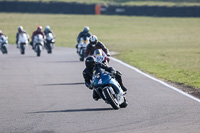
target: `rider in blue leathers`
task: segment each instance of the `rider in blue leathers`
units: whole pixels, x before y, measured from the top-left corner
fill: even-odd
[[[109,72],[113,75],[114,75],[116,79],[122,88],[122,89],[125,93],[127,90],[124,86],[122,82],[122,80],[121,75],[122,75],[119,71],[115,71],[115,69],[111,67],[109,67],[106,65],[102,63],[96,63],[95,58],[92,56],[90,56],[86,58],[85,63],[86,67],[83,71],[83,76],[85,81],[85,85],[90,89],[92,89],[91,80],[92,80],[93,70],[97,64],[98,65],[103,69]],[[97,91],[93,91],[93,99],[98,100],[100,98],[96,92]]]

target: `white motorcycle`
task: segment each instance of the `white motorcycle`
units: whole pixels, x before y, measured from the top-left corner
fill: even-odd
[[[104,51],[101,49],[98,49],[94,50],[94,52],[93,56],[96,60],[96,62],[103,63],[107,65],[108,65],[108,58]]]
[[[41,54],[42,49],[43,51],[44,44],[44,40],[42,35],[40,34],[38,34],[34,36],[34,39],[33,44],[34,50],[37,54],[37,56],[40,56]]]
[[[80,61],[84,61],[86,49],[88,44],[89,44],[89,37],[83,37],[85,38],[81,38],[79,43],[78,46],[78,53],[80,57]]]
[[[25,50],[28,45],[28,41],[29,37],[26,33],[20,33],[18,39],[18,43],[17,44],[20,50],[21,54],[25,54]]]
[[[0,50],[1,50],[3,54],[7,54],[8,52],[7,47],[8,49],[8,37],[4,35],[1,35],[0,38]]]
[[[47,50],[47,54],[48,52],[49,54],[53,52],[52,51],[53,47],[54,47],[55,39],[52,33],[48,33],[46,36],[45,49]]]

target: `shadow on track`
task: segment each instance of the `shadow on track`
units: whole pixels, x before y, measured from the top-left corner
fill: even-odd
[[[105,111],[114,110],[111,108],[88,108],[86,109],[75,109],[61,110],[48,111],[44,111],[32,112],[29,113],[63,113],[78,112],[83,112],[98,111]]]
[[[77,83],[64,83],[50,84],[44,84],[40,86],[52,86],[65,85],[78,85],[85,84],[83,82],[79,82]]]

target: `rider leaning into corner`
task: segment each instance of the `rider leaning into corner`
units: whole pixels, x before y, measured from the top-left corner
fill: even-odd
[[[90,36],[89,42],[90,42],[87,47],[86,51],[85,55],[86,53],[86,57],[90,55],[93,55],[94,54],[94,50],[98,49],[102,49],[105,53],[107,56],[111,56],[110,55],[109,51],[102,42],[98,41],[98,39],[95,35],[91,35],[93,36]]]
[[[33,47],[31,48],[35,48],[33,46],[33,40],[35,35],[41,34],[43,37],[44,40],[46,38],[45,34],[42,30],[42,26],[38,26],[36,30],[36,31],[33,32],[32,37],[32,42],[31,40],[30,45]]]
[[[92,86],[91,82],[93,73],[94,70],[93,70],[97,65],[106,71],[110,72],[116,79],[122,88],[122,89],[125,93],[127,90],[124,86],[122,82],[121,74],[122,75],[118,70],[117,72],[114,68],[106,66],[106,65],[102,63],[98,63],[96,62],[94,57],[92,56],[90,56],[86,58],[85,63],[86,68],[83,71],[83,76],[85,81],[85,85],[90,89],[92,90],[93,89]],[[97,94],[95,90],[93,90],[93,99],[97,101],[99,99],[100,99],[99,95]]]
[[[19,26],[18,28],[18,32],[16,34],[16,42],[17,48],[19,48],[18,43],[19,35],[25,33],[27,35],[28,39],[29,42],[29,37],[28,33],[24,30],[22,26]]]
[[[85,26],[82,32],[80,32],[77,38],[77,43],[76,48],[78,48],[78,44],[79,44],[81,38],[84,37],[90,37],[91,35],[90,31],[89,33],[90,29],[88,26]]]

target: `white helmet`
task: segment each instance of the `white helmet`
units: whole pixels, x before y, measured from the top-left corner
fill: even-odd
[[[87,26],[85,26],[83,30],[85,32],[89,32],[90,28]]]
[[[98,39],[95,35],[91,35],[89,39],[90,43],[92,44],[96,44],[98,40]]]
[[[49,31],[50,30],[50,26],[46,26],[45,29],[45,31]]]
[[[18,32],[19,32],[23,31],[23,27],[21,26],[18,27]]]

